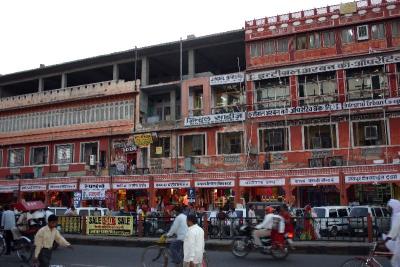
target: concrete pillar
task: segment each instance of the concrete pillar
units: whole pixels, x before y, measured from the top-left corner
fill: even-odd
[[[66,88],[67,86],[67,75],[66,73],[62,73],[61,78],[61,88]]]
[[[141,60],[142,64],[141,69],[141,85],[144,86],[148,85],[149,83],[149,61],[147,57],[143,57]]]
[[[195,75],[195,51],[192,49],[188,51],[188,74],[189,78],[193,78]]]
[[[171,122],[172,121],[176,120],[176,91],[174,90],[173,89],[170,93],[170,109],[171,115],[170,113],[171,118]]]
[[[43,78],[39,78],[38,83],[38,92],[42,92],[44,89],[44,79]]]
[[[113,80],[118,80],[119,78],[119,68],[118,64],[114,64],[113,67]]]

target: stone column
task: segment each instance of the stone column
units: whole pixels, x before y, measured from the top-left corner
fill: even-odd
[[[38,81],[38,92],[42,92],[44,89],[44,80],[43,78],[39,78]]]
[[[144,86],[148,85],[149,83],[149,61],[147,57],[143,57],[141,60],[141,65],[142,63],[141,70],[141,85]]]
[[[113,80],[115,81],[119,79],[119,68],[118,64],[114,64],[113,67]]]
[[[195,51],[192,49],[188,51],[188,77],[190,78],[194,78],[195,74]]]
[[[67,75],[66,73],[62,73],[61,76],[61,88],[66,88],[67,86]]]
[[[171,112],[170,116],[171,116],[170,120],[172,121],[176,120],[176,93],[175,89],[171,91],[170,92],[170,112]]]

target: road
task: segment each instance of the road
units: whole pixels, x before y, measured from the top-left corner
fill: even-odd
[[[140,256],[143,250],[142,248],[124,247],[88,246],[83,246],[75,245],[73,250],[63,249],[59,249],[53,253],[52,265],[61,265],[65,267],[140,267]],[[222,267],[226,266],[231,267],[259,267],[264,266],[272,267],[311,266],[338,267],[343,262],[352,256],[346,255],[333,255],[303,254],[292,254],[284,261],[275,261],[270,257],[255,253],[249,255],[244,259],[237,259],[229,252],[208,251],[211,267]],[[27,266],[20,263],[14,253],[11,256],[0,256],[0,267],[18,267]],[[388,267],[390,266],[389,262],[384,259],[379,259],[381,263]]]

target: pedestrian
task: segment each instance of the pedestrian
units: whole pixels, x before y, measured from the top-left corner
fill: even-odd
[[[13,239],[12,231],[11,230],[16,227],[16,224],[15,213],[11,210],[9,205],[5,205],[4,210],[5,210],[2,215],[1,222],[1,226],[4,231],[6,244],[6,251],[5,255],[10,255],[11,251],[11,243]]]
[[[34,240],[35,247],[34,256],[34,264],[39,267],[49,267],[50,265],[52,254],[52,249],[54,241],[58,243],[58,245],[70,248],[72,248],[71,244],[63,238],[59,232],[56,228],[58,223],[58,219],[56,215],[50,215],[48,219],[48,225],[41,228],[36,234]]]
[[[188,230],[187,221],[186,223],[187,217],[183,212],[183,208],[180,206],[175,207],[175,209],[178,215],[174,220],[174,221],[168,233],[167,232],[167,237],[170,237],[176,234],[177,238],[171,242],[170,247],[172,259],[172,262],[176,264],[181,264],[183,256],[183,243]]]
[[[198,226],[197,222],[197,218],[195,214],[189,214],[187,217],[187,222],[188,230],[184,240],[184,262],[183,267],[202,267],[203,257],[205,250],[204,232],[202,228]]]
[[[303,232],[301,235],[300,239],[303,240],[314,240],[316,239],[315,232],[313,224],[312,210],[310,205],[306,205],[308,206],[305,206],[304,215],[304,221]]]
[[[64,213],[64,215],[69,216],[78,216],[76,209],[73,205]]]
[[[253,225],[257,224],[257,220],[254,208],[254,205],[250,205],[249,207],[249,211],[248,216],[250,224]]]
[[[53,212],[51,212],[49,208],[46,207],[44,210],[45,214],[45,220],[46,224],[48,224],[48,220],[49,216],[53,214]]]
[[[391,228],[388,235],[384,235],[383,238],[384,238],[384,242],[387,247],[393,254],[391,261],[392,266],[395,267],[400,267],[400,200],[390,199],[388,203],[388,206],[392,213]]]

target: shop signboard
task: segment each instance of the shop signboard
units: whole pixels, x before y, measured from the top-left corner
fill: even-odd
[[[200,188],[231,188],[235,186],[235,181],[233,180],[217,180],[213,181],[195,181],[195,187]]]
[[[143,148],[141,147],[146,147],[151,144],[153,143],[153,135],[150,133],[146,133],[144,134],[140,134],[134,135],[134,142],[136,146]]]
[[[18,185],[0,185],[0,193],[11,193],[15,191],[18,191],[19,187]]]
[[[196,198],[196,195],[195,188],[189,188],[188,191],[188,199],[190,203],[194,203]]]
[[[48,190],[51,191],[72,191],[77,189],[77,184],[75,183],[69,183],[71,184],[65,183],[67,184],[49,184],[48,186]]]
[[[134,189],[148,189],[149,187],[149,183],[147,182],[136,182],[132,183],[113,183],[113,189],[125,189],[129,190]]]
[[[22,192],[35,192],[46,191],[47,187],[46,185],[38,184],[28,184],[26,185],[21,185],[20,190]]]
[[[244,73],[240,72],[236,73],[233,73],[221,75],[211,76],[210,79],[210,84],[211,86],[215,85],[219,85],[237,83],[244,82]]]
[[[86,231],[87,235],[101,235],[122,236],[129,236],[133,235],[133,222],[134,220],[132,216],[89,216],[86,221],[87,223],[86,227]]]
[[[101,190],[99,189],[106,190],[110,189],[110,184],[108,183],[81,183],[80,185],[80,189],[83,190],[96,189]]]
[[[400,181],[400,173],[391,173],[389,174],[376,174],[356,175],[346,175],[345,178],[345,183],[348,184],[369,183],[373,183],[392,182],[396,182]]]
[[[73,204],[75,208],[76,206],[76,208],[81,206],[82,194],[82,192],[80,191],[75,191],[73,197]]]
[[[345,102],[343,105],[343,109],[350,109],[379,107],[385,106],[400,105],[400,98],[388,98],[384,99],[377,99],[365,100],[357,101]]]
[[[248,112],[248,117],[251,118],[264,117],[273,116],[290,115],[308,113],[320,112],[331,111],[341,110],[342,108],[342,104],[340,103],[332,103],[328,104],[314,105],[307,106],[291,107],[275,109],[261,110],[254,111]]]
[[[81,217],[79,216],[59,216],[58,218],[58,222],[61,228],[61,232],[63,233],[74,234],[80,234],[81,232]]]
[[[173,189],[186,188],[190,188],[190,181],[182,181],[164,182],[156,182],[158,181],[154,182],[154,187],[157,189],[168,189],[175,188]]]
[[[285,184],[285,179],[283,178],[272,178],[270,179],[241,179],[240,182],[240,186],[247,187],[260,187],[279,186],[284,186]]]
[[[245,112],[232,112],[234,113],[229,113],[217,114],[202,116],[189,117],[185,118],[184,125],[185,126],[195,126],[206,125],[222,123],[238,122],[246,120],[245,119]]]
[[[83,190],[82,191],[82,200],[105,200],[106,194],[106,190],[102,189],[85,189]]]
[[[298,186],[306,186],[313,185],[311,186],[321,185],[338,184],[339,182],[339,176],[333,176],[329,177],[315,177],[295,178],[291,178],[290,181],[291,185]]]

